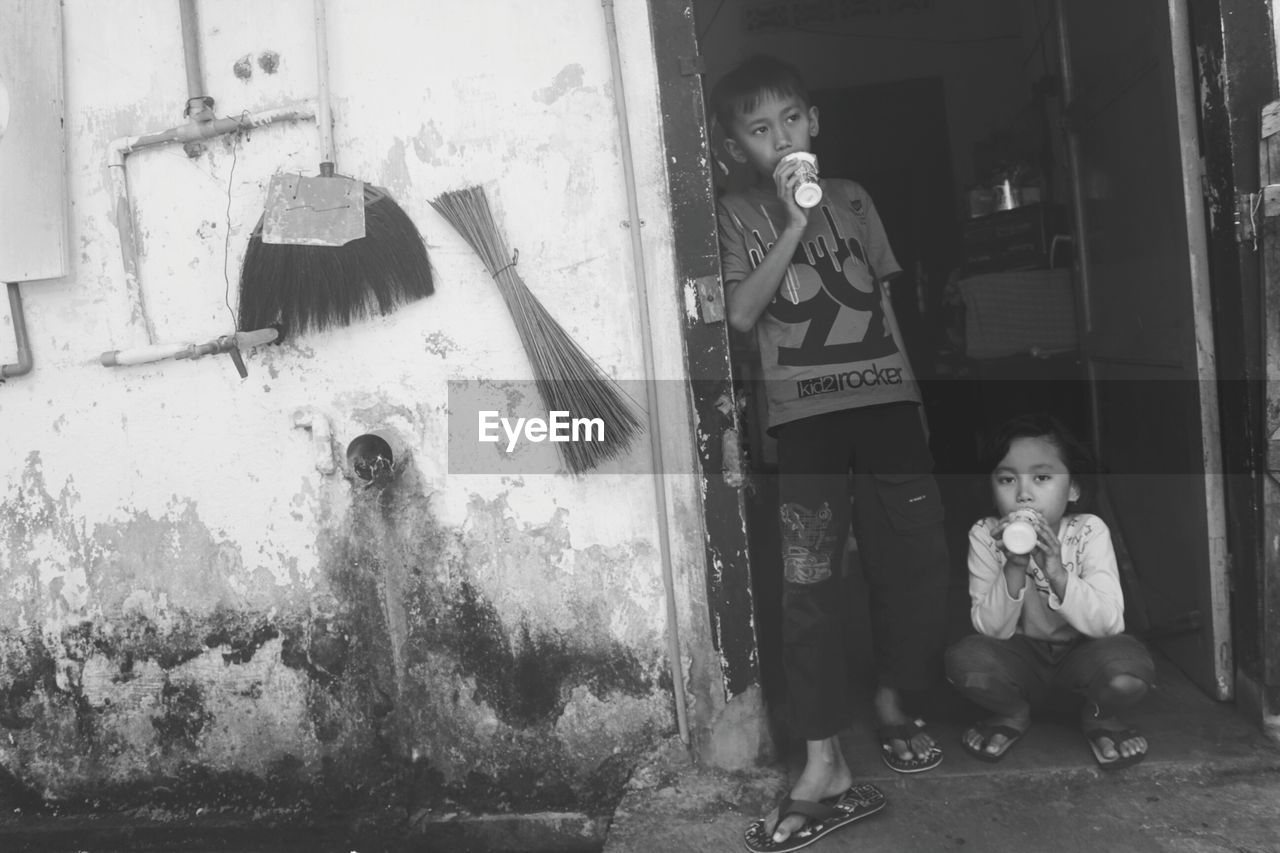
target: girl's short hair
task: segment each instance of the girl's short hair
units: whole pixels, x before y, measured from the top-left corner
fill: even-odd
[[[751,111],[766,97],[796,97],[807,107],[811,105],[808,90],[798,69],[790,63],[766,54],[757,54],[746,59],[723,77],[712,90],[710,101],[714,115],[726,133],[730,132],[734,118]]]
[[[986,443],[980,457],[983,474],[988,475],[995,470],[1008,453],[1013,442],[1019,438],[1042,438],[1058,449],[1063,462],[1080,492],[1080,497],[1074,504],[1079,510],[1091,506],[1094,495],[1097,464],[1092,450],[1057,418],[1047,413],[1031,413],[1013,417],[998,428]]]

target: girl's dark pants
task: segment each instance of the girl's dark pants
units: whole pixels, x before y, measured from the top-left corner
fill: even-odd
[[[845,543],[851,520],[869,590],[869,613],[875,669],[879,685],[908,690],[929,688],[939,670],[944,639],[948,565],[941,498],[917,405],[904,403],[850,409],[785,423],[777,427],[780,512],[783,559],[783,665],[796,735],[808,741],[829,738],[848,725],[851,715],[843,622],[850,615],[841,575]]]
[[[1105,717],[1142,698],[1144,690],[1123,696],[1107,690],[1110,680],[1121,675],[1133,676],[1150,686],[1155,682],[1154,664],[1150,654],[1140,640],[1128,634],[1092,639],[1083,637],[1066,643],[1055,643],[1032,639],[1020,634],[1002,640],[977,633],[963,638],[947,650],[945,659],[948,678],[962,694],[979,705],[999,715],[1012,717],[1032,708],[1063,706],[1070,695],[1082,696],[1097,706],[1097,715]]]

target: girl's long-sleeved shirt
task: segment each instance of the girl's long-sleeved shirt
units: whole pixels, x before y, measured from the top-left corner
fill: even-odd
[[[1065,643],[1082,635],[1094,638],[1120,634],[1124,629],[1124,605],[1116,558],[1108,527],[1100,518],[1090,514],[1066,515],[1058,527],[1062,563],[1068,577],[1063,597],[1058,599],[1041,567],[1032,559],[1033,569],[1017,596],[1010,595],[1003,571],[1006,559],[991,533],[999,519],[987,518],[979,521],[970,529],[968,563],[972,622],[977,632],[1003,640],[1019,632],[1033,639]]]

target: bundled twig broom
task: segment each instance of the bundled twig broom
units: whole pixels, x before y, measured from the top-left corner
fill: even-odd
[[[641,432],[641,422],[628,395],[571,338],[530,291],[516,271],[517,256],[512,254],[495,222],[484,191],[480,186],[445,193],[430,202],[473,247],[496,282],[516,325],[525,350],[533,365],[537,387],[547,410],[568,412],[574,417],[600,418],[604,426],[604,441],[569,441],[557,443],[562,459],[576,475],[623,454],[632,440]]]

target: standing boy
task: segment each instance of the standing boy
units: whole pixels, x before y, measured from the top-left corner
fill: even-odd
[[[941,762],[941,752],[920,723],[903,713],[901,691],[930,687],[941,652],[948,567],[941,502],[919,408],[920,397],[882,292],[885,281],[901,273],[869,194],[854,181],[823,178],[821,202],[809,209],[798,206],[793,195],[801,165],[785,155],[807,151],[818,132],[818,114],[795,67],[763,55],[747,60],[723,78],[712,93],[713,109],[726,135],[727,154],[753,171],[757,180],[745,190],[726,194],[717,205],[728,322],[742,332],[754,329],[759,344],[771,432],[777,439],[783,569],[783,661],[794,731],[806,740],[805,768],[776,813],[748,828],[748,847],[761,850],[789,849],[879,808],[874,804],[845,808],[853,777],[836,738],[850,716],[842,620],[847,612],[839,574],[851,521],[871,593],[870,614],[877,683],[873,702],[886,762],[901,773],[927,770]]]

